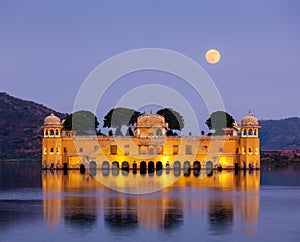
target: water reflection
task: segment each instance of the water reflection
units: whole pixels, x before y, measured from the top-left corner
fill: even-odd
[[[181,176],[173,185],[159,192],[146,195],[133,195],[116,192],[105,187],[89,174],[82,174],[76,171],[71,171],[67,175],[57,172],[52,173],[46,172],[42,174],[43,202],[44,219],[50,227],[54,228],[63,222],[65,226],[75,231],[78,230],[82,233],[90,231],[96,227],[98,222],[103,220],[105,225],[112,233],[119,234],[123,231],[131,231],[141,227],[148,230],[159,229],[167,230],[178,229],[183,223],[185,214],[194,213],[206,214],[207,220],[211,233],[216,234],[233,233],[232,228],[234,224],[243,223],[245,233],[255,234],[257,230],[259,207],[259,194],[260,172],[235,174],[230,171],[215,172],[209,176],[204,172],[186,174]],[[137,174],[112,171],[101,175],[107,178],[113,178],[115,185],[123,185],[124,179],[134,176],[138,179],[149,176]],[[164,180],[177,175],[172,170],[168,172],[162,171],[151,176]],[[138,182],[139,186],[152,186],[151,179],[149,184]],[[122,181],[118,184],[118,178]]]

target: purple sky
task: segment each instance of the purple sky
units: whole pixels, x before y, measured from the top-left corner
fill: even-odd
[[[222,96],[226,110],[239,121],[250,109],[260,119],[276,119],[300,115],[299,103],[300,77],[299,57],[300,53],[300,1],[253,0],[249,1],[188,1],[119,1],[24,1],[2,0],[0,4],[0,90],[15,96],[38,102],[62,112],[72,112],[75,97],[81,84],[88,74],[99,64],[109,58],[124,51],[147,47],[164,48],[177,51],[191,58],[202,66],[214,80]],[[131,78],[130,88],[143,82],[150,83],[150,76],[157,83],[166,79],[172,84],[172,76],[147,73],[124,78],[125,81]],[[217,48],[221,53],[221,61],[215,65],[208,64],[204,59],[205,53],[209,48]],[[99,118],[113,106],[109,95],[98,113]],[[183,95],[189,96],[189,101],[193,102],[193,96],[183,84],[181,88]],[[127,88],[118,88],[113,92],[116,97]]]

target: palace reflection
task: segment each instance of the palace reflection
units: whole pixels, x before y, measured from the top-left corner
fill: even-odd
[[[250,234],[256,234],[257,230],[259,210],[259,197],[260,175],[259,171],[234,173],[234,171],[213,172],[207,176],[206,171],[183,173],[173,185],[161,191],[144,195],[135,195],[118,192],[106,188],[87,172],[81,175],[79,171],[70,171],[65,175],[59,171],[51,173],[47,171],[42,174],[42,185],[44,197],[43,204],[44,219],[50,227],[55,228],[61,223],[72,229],[89,232],[94,229],[98,223],[104,221],[104,225],[113,233],[122,233],[122,231],[132,231],[138,228],[143,228],[147,230],[155,230],[159,229],[168,230],[177,229],[183,224],[186,214],[193,214],[201,219],[207,220],[211,233],[217,234],[232,233],[232,225],[237,224],[243,224],[243,233]],[[112,178],[112,184],[119,185],[124,183],[124,179],[129,179],[133,177],[137,180],[150,176],[149,185],[157,184],[152,179],[159,179],[156,181],[163,181],[179,176],[172,170],[168,173],[164,170],[160,174],[144,175],[120,172],[113,174],[107,171],[97,170],[97,174],[92,174],[106,179]],[[141,186],[140,182],[136,185]],[[147,186],[144,182],[142,185]]]

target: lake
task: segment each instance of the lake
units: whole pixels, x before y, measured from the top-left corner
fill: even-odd
[[[206,171],[185,173],[168,172],[165,170],[158,174],[144,175],[129,173],[97,170],[93,175],[86,171],[83,175],[78,171],[69,171],[66,175],[61,171],[41,171],[41,162],[1,162],[0,170],[0,241],[148,241],[300,241],[300,170],[290,166],[282,168],[262,169],[261,171],[245,172],[224,171],[207,174]]]

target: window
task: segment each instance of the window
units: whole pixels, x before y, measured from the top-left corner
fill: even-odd
[[[53,153],[54,152],[54,148],[51,147],[50,149],[50,153]]]
[[[149,137],[153,137],[153,132],[149,132],[148,135]]]
[[[44,147],[44,154],[47,154],[47,149],[48,148]]]
[[[64,154],[68,153],[67,152],[67,147],[63,147],[65,148],[62,150],[64,150]]]
[[[255,137],[257,134],[257,130],[255,128],[254,133]]]
[[[59,154],[60,154],[60,150],[58,146],[56,149],[56,153]]]
[[[187,152],[184,152],[188,155],[191,155],[192,153],[192,146],[190,145],[186,145],[185,150]]]
[[[156,149],[156,154],[162,155],[163,153],[163,146],[157,146]]]
[[[158,130],[157,128],[156,135],[158,136],[162,136],[162,132],[160,128]]]
[[[249,129],[248,134],[250,135],[254,134],[253,133],[252,129]]]
[[[110,154],[113,155],[117,155],[117,145],[111,145],[110,148]]]
[[[46,136],[48,136],[48,130],[46,130],[45,133]]]
[[[152,146],[148,148],[148,154],[153,155],[154,155],[154,146],[153,148]]]
[[[143,154],[143,155],[147,153],[147,147],[145,146],[139,146],[139,154]]]
[[[58,136],[59,134],[59,130],[57,128],[56,131],[55,135]]]
[[[124,146],[124,155],[129,155],[129,145],[127,144],[125,145]]]
[[[246,128],[245,130],[244,128],[243,135],[247,135],[247,133]]]
[[[173,155],[177,155],[178,153],[178,145],[173,145]]]
[[[50,131],[50,135],[52,135],[53,137],[54,133],[54,130],[51,129]]]
[[[236,154],[240,153],[239,152],[239,148],[237,146],[236,150]]]
[[[252,150],[249,146],[248,151],[250,153],[252,153]]]
[[[80,154],[81,153],[83,152],[83,148],[81,146],[79,149]]]

